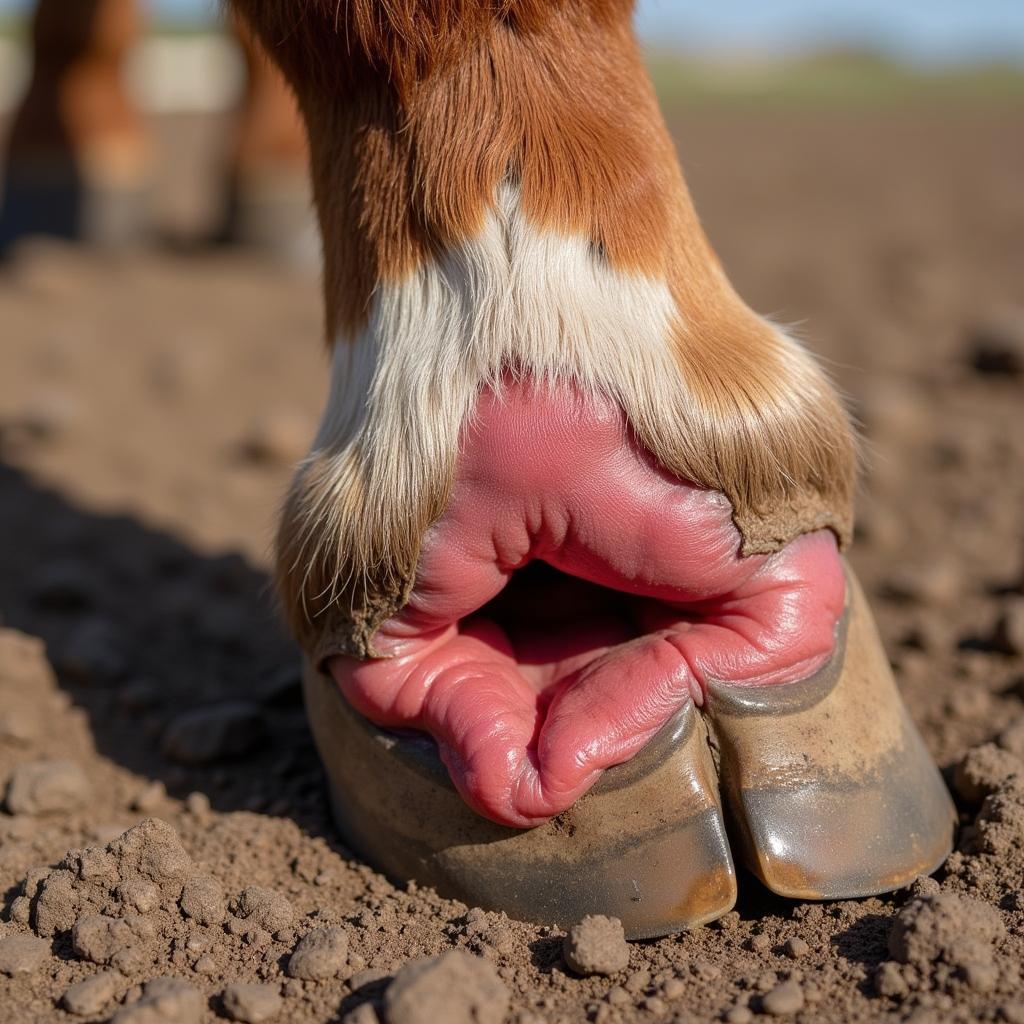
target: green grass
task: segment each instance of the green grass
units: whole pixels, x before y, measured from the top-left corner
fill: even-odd
[[[973,65],[962,68],[920,69],[898,64],[867,54],[827,54],[795,60],[775,62],[713,62],[674,53],[653,53],[648,61],[660,96],[665,105],[710,105],[808,107],[895,107],[911,105],[942,106],[1002,106],[1024,104],[1024,68],[1014,65]]]

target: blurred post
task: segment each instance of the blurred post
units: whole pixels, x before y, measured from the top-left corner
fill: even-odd
[[[131,241],[143,231],[151,151],[143,123],[124,87],[123,59],[140,34],[142,19],[136,0],[38,0],[32,24],[33,71],[29,89],[14,120],[8,148],[4,197],[0,213],[0,253],[20,236],[43,233],[107,244]]]
[[[243,22],[235,16],[230,21],[243,52],[248,79],[238,114],[227,179],[227,209],[224,235],[227,240],[267,250],[298,266],[313,266],[319,263],[319,237],[312,205],[306,133],[295,99],[282,77]]]

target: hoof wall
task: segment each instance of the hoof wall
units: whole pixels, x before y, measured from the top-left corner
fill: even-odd
[[[329,677],[307,668],[304,687],[311,724],[330,781],[336,823],[352,848],[391,877],[433,886],[444,896],[541,923],[565,926],[597,912],[622,919],[628,939],[654,938],[713,920],[730,910],[736,899],[736,874],[725,821],[746,864],[777,894],[798,898],[849,898],[893,890],[938,867],[951,850],[955,815],[946,787],[903,706],[861,591],[851,578],[847,611],[830,664],[805,681],[771,686],[712,686],[702,712],[688,704],[633,760],[612,769],[574,806],[536,829],[516,830],[485,820],[470,809],[456,792],[428,736],[397,736],[377,728],[352,710]]]

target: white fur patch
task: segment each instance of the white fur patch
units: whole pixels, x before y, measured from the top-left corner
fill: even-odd
[[[330,396],[309,462],[318,466],[316,487],[297,486],[299,539],[291,572],[309,575],[313,564],[326,569],[327,589],[316,597],[335,598],[360,574],[365,582],[396,582],[395,566],[417,551],[427,515],[439,515],[458,452],[461,428],[474,408],[481,386],[500,387],[502,374],[510,370],[539,381],[564,382],[611,397],[620,405],[642,442],[672,471],[703,482],[719,469],[712,431],[686,377],[703,370],[698,356],[690,366],[672,340],[687,336],[667,282],[613,269],[586,238],[533,229],[523,217],[516,188],[503,186],[481,232],[395,284],[379,285],[368,324],[357,339],[339,338],[334,348]],[[746,366],[750,387],[718,396],[717,413],[726,424],[742,420],[732,410],[755,405],[756,389],[781,398],[777,408],[765,404],[768,413],[796,411],[828,389],[807,353],[780,332],[770,331],[754,365]],[[770,425],[784,418],[749,416],[749,437],[765,465],[778,465]],[[826,435],[814,417],[804,422],[810,437]]]
[[[425,263],[400,284],[383,284],[376,291],[369,323],[357,339],[339,338],[334,348],[330,394],[312,455],[332,459],[333,497],[320,493],[319,528],[335,517],[346,492],[359,481],[361,523],[335,523],[335,542],[354,545],[355,563],[371,569],[366,559],[381,559],[380,544],[395,536],[396,520],[421,507],[431,487],[445,478],[458,452],[459,434],[483,384],[498,387],[503,371],[510,369],[536,379],[569,382],[613,396],[642,434],[657,436],[678,419],[681,377],[667,341],[678,315],[667,283],[613,270],[584,237],[539,232],[524,222],[516,189],[504,185],[481,233],[447,252],[441,261]]]

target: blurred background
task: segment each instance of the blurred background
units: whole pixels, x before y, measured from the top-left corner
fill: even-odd
[[[26,869],[137,815],[139,785],[153,781],[143,804],[184,828],[179,797],[197,790],[218,814],[240,809],[261,814],[258,827],[309,857],[313,841],[286,838],[291,817],[314,836],[330,833],[297,691],[296,652],[278,624],[266,572],[277,504],[314,431],[328,381],[315,239],[305,179],[303,140],[289,99],[266,64],[205,0],[162,0],[142,10],[128,0],[44,0],[33,29],[23,0],[0,0],[0,626],[43,638],[63,698],[16,678],[0,701],[0,779],[20,761],[72,757],[94,782],[95,798],[72,817],[25,823],[7,847],[0,815],[0,888],[9,891]],[[1024,232],[1024,4],[1017,0],[641,0],[637,23],[698,211],[733,281],[752,307],[789,325],[830,368],[863,431],[865,463],[852,561],[865,584],[912,714],[947,771],[971,745],[997,739],[1024,757]],[[164,743],[187,709],[207,707],[227,741],[198,766]],[[312,872],[286,882],[314,900]],[[850,996],[864,1000],[859,963]]]

